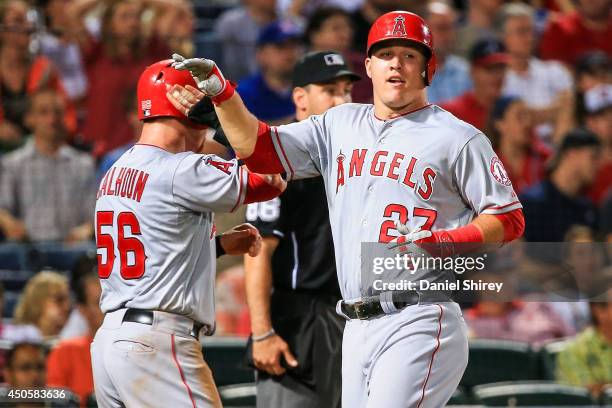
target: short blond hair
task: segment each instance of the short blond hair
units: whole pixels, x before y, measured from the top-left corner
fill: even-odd
[[[26,285],[16,307],[14,318],[15,323],[24,324],[30,324],[37,325],[42,312],[43,306],[45,301],[53,291],[62,288],[69,288],[68,279],[60,273],[49,271],[41,271],[31,278]]]

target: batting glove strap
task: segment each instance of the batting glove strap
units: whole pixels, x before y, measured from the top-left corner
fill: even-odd
[[[220,92],[212,97],[212,102],[217,106],[223,102],[230,98],[234,95],[237,84],[233,82],[226,79],[224,85]]]

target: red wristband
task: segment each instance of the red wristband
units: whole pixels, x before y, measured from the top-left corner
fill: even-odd
[[[484,242],[484,237],[479,228],[472,224],[469,224],[465,226],[450,230],[441,230],[433,232],[431,237],[420,240],[415,243],[419,244],[423,244],[424,249],[434,256],[444,257],[457,255],[463,253],[474,251],[481,247]]]
[[[211,98],[212,102],[217,106],[234,95],[236,86],[238,86],[234,82],[227,80],[225,80],[225,85],[223,89],[220,93],[216,95]]]
[[[264,174],[272,174],[283,173],[285,170],[275,149],[271,134],[271,130],[269,126],[260,120],[258,130],[257,139],[254,152],[248,157],[240,157],[249,169],[249,170]]]
[[[248,204],[256,202],[261,202],[268,201],[280,195],[282,191],[268,184],[263,178],[256,174],[249,172],[248,174],[247,189],[244,204]]]

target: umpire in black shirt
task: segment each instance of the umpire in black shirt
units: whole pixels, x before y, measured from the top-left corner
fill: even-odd
[[[341,297],[337,279],[333,244],[324,185],[322,177],[310,179],[291,181],[282,196],[271,201],[248,205],[246,219],[258,228],[263,238],[263,249],[256,258],[245,257],[246,287],[253,334],[250,341],[252,362],[257,369],[257,408],[330,408],[341,407],[341,349],[344,320],[335,313],[336,302]],[[361,79],[347,67],[340,53],[329,51],[306,54],[296,65],[293,77],[293,100],[296,107],[296,122],[315,114],[321,114],[333,107],[351,101],[352,82]]]

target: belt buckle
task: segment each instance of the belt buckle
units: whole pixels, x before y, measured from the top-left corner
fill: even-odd
[[[354,310],[356,315],[359,320],[364,320],[368,319],[367,312],[365,308],[366,304],[366,303],[362,301],[358,301],[353,304]]]

